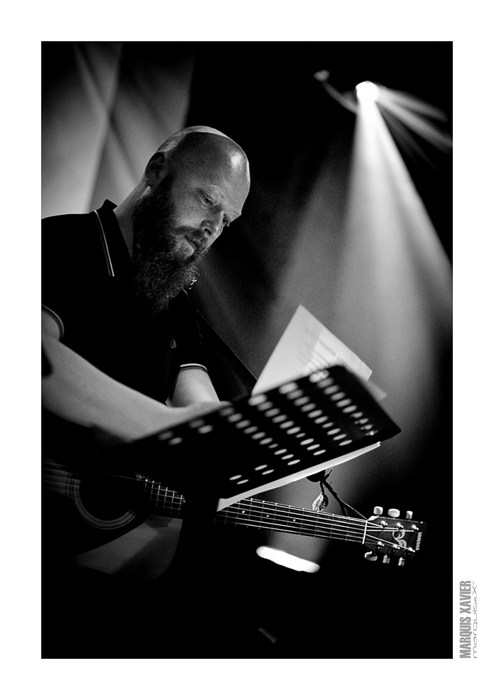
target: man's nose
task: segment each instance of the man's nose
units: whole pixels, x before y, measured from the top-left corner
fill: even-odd
[[[211,242],[220,235],[222,229],[223,213],[219,211],[215,213],[210,213],[207,219],[203,221],[202,228],[203,231],[209,239],[213,239],[209,242]]]

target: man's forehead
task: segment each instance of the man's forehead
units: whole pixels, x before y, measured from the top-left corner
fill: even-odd
[[[232,183],[215,184],[211,181],[203,184],[207,187],[209,193],[214,195],[219,199],[226,199],[226,205],[230,207],[232,213],[236,216],[240,216],[242,207],[247,196],[247,192],[239,186]]]
[[[205,188],[209,190],[209,193],[228,200],[228,204],[236,209],[239,216],[241,208],[248,194],[249,188],[249,179],[243,167],[232,167],[212,162],[203,162],[194,164],[184,172],[184,176],[193,187]]]

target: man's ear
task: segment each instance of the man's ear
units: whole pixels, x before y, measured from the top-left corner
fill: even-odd
[[[151,158],[148,163],[145,170],[145,180],[147,185],[152,187],[161,182],[167,175],[169,171],[169,160],[166,154],[162,152],[156,152]]]

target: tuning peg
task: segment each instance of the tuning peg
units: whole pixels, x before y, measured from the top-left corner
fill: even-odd
[[[398,566],[404,566],[405,562],[405,558],[404,557],[400,557],[398,561]]]
[[[413,512],[411,511],[406,511],[406,519],[411,520],[413,516]]]
[[[383,563],[386,564],[390,563],[390,557],[388,555],[384,555],[383,558]]]
[[[382,515],[383,511],[383,508],[379,506],[375,506],[373,510],[373,514],[377,516]]]
[[[388,510],[388,516],[392,518],[398,518],[400,515],[400,511],[397,509],[393,509],[393,508]]]
[[[369,561],[376,561],[378,556],[371,551],[369,551],[364,554],[364,558]]]

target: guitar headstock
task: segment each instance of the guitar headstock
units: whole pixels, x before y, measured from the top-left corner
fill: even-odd
[[[399,510],[393,509],[388,510],[387,517],[382,515],[383,511],[382,507],[375,507],[373,516],[368,519],[363,544],[370,550],[364,555],[367,560],[376,561],[381,555],[383,563],[389,563],[392,557],[398,557],[398,566],[403,566],[407,558],[416,556],[421,546],[423,535],[427,527],[424,522],[412,520],[412,511],[407,511],[405,517],[401,519]]]

